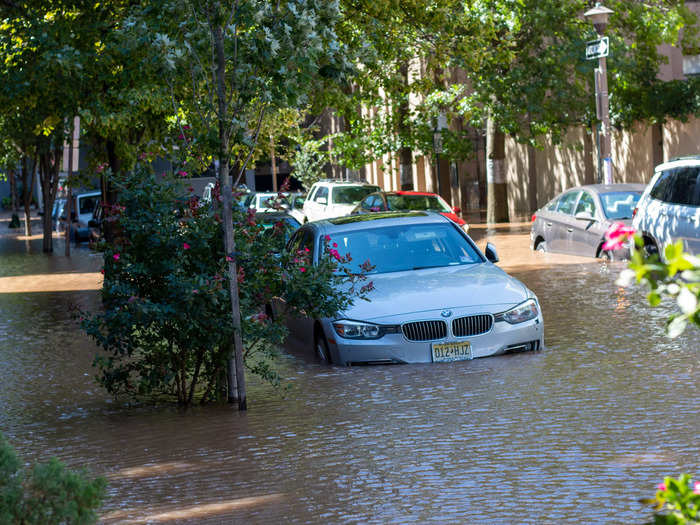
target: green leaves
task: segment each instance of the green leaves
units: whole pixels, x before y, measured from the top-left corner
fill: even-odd
[[[655,307],[661,304],[664,297],[674,299],[681,313],[670,316],[666,324],[666,332],[669,337],[674,338],[682,334],[690,323],[700,327],[700,258],[684,253],[681,241],[666,246],[664,250],[664,261],[660,260],[657,254],[648,254],[642,235],[636,235],[631,258],[627,270],[623,270],[616,284],[627,287],[633,280],[646,286],[650,289],[647,298],[650,306]]]
[[[105,495],[106,481],[102,478],[91,480],[86,477],[85,473],[67,470],[62,463],[54,458],[45,463],[33,465],[29,470],[22,469],[22,464],[2,434],[0,432],[0,523],[41,523],[50,525],[67,523],[76,524],[88,524],[97,522],[98,518],[97,512]]]

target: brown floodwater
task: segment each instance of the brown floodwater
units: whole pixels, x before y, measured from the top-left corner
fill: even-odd
[[[692,330],[674,341],[662,335],[663,320],[672,308],[648,309],[642,291],[620,289],[613,284],[620,267],[586,259],[530,254],[524,227],[472,231],[481,246],[488,239],[498,247],[503,265],[538,294],[544,311],[546,348],[540,352],[509,355],[450,364],[379,366],[344,368],[323,366],[299,356],[285,356],[279,364],[288,389],[282,392],[250,379],[248,412],[242,414],[226,406],[197,408],[185,413],[171,407],[129,407],[113,400],[94,382],[91,361],[96,348],[76,327],[69,312],[72,307],[97,308],[100,259],[85,249],[75,249],[69,261],[63,256],[61,240],[56,241],[56,255],[41,254],[41,240],[0,236],[0,428],[27,462],[54,456],[69,464],[109,478],[108,495],[101,514],[104,523],[504,523],[642,523],[651,513],[636,500],[651,495],[664,476],[700,472],[699,403],[700,337]]]

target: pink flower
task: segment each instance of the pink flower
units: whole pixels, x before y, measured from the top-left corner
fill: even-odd
[[[331,239],[329,235],[325,235],[324,240],[327,242],[329,242]]]
[[[235,260],[232,257],[227,255],[226,257],[226,261],[228,262],[232,262]]]
[[[199,290],[197,289],[193,289],[192,292],[194,294],[198,294],[199,292]]]
[[[187,177],[188,175],[188,173],[187,172],[183,170],[180,170],[176,173],[182,177]]]
[[[184,244],[183,242],[183,248],[184,250],[188,250],[190,249],[190,245],[189,244],[185,242]]]
[[[310,249],[307,247],[304,248],[305,252],[310,252]]]
[[[305,267],[301,267],[300,266],[299,271],[303,273],[304,271],[305,273],[306,269]]]
[[[622,248],[625,242],[636,233],[636,230],[623,224],[618,222],[613,224],[607,231],[605,234],[606,241],[601,248],[604,250],[616,250]]]
[[[657,490],[662,491],[666,491],[666,487],[665,483],[659,483],[657,486]]]
[[[181,127],[185,130],[187,130],[191,129],[189,125],[184,125]]]
[[[700,481],[696,481],[693,485],[693,493],[696,494],[700,494]]]
[[[112,256],[115,261],[118,261],[120,259],[120,255],[121,254],[117,253]]]
[[[335,243],[332,244],[333,248],[337,248],[338,247],[337,243],[333,242]]]

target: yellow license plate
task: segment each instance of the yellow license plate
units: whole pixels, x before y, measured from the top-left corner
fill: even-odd
[[[473,359],[472,358],[471,346],[469,342],[455,342],[451,343],[431,344],[433,362],[448,362]]]

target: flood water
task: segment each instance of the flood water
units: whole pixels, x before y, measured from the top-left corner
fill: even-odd
[[[647,308],[642,291],[618,289],[613,283],[621,267],[592,262],[512,272],[538,294],[544,310],[546,346],[541,352],[510,355],[450,364],[337,368],[290,356],[280,364],[289,388],[284,394],[250,380],[248,413],[241,414],[228,407],[200,407],[185,413],[170,407],[126,407],[110,398],[93,380],[93,345],[76,327],[69,312],[72,305],[96,309],[100,300],[95,290],[0,293],[0,428],[27,462],[55,456],[68,464],[109,478],[108,495],[101,515],[105,523],[426,523],[642,523],[652,515],[637,499],[651,496],[664,475],[700,474],[699,404],[700,338],[695,330],[672,342],[662,334],[663,317],[671,310]],[[41,255],[41,242],[1,238],[0,243],[0,277],[66,272],[93,272],[101,262],[86,250],[76,250],[68,262],[58,241],[56,256]]]

